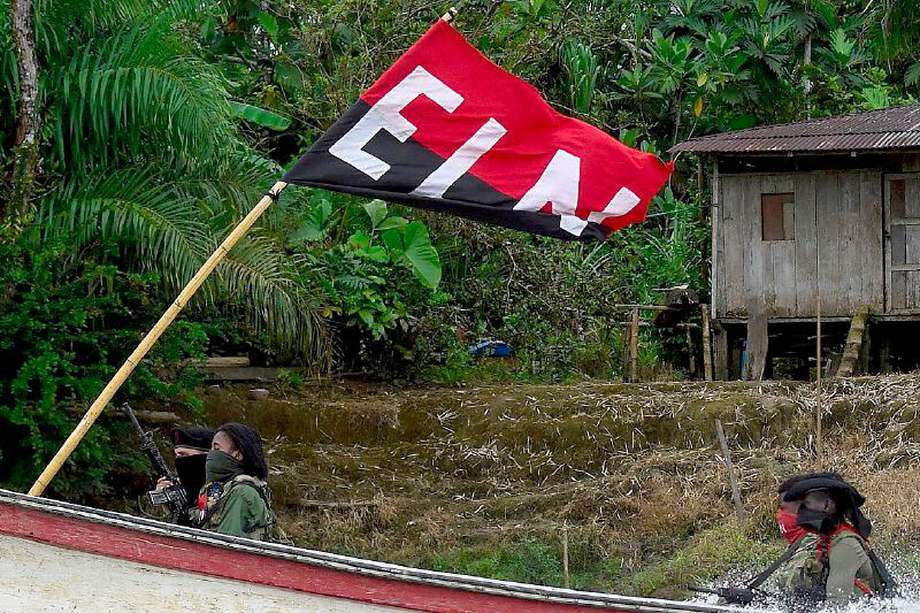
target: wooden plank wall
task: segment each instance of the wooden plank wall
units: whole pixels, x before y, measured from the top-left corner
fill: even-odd
[[[904,183],[903,210],[891,210],[890,245],[892,266],[920,264],[920,224],[915,223],[920,217],[920,177],[905,175],[897,175]],[[920,270],[911,270],[907,271],[893,271],[891,275],[890,300],[889,306],[892,311],[903,313],[916,312],[920,307]]]
[[[863,171],[728,175],[720,175],[721,193],[719,212],[718,263],[716,286],[716,310],[719,317],[746,317],[759,304],[768,317],[812,317],[816,314],[818,281],[821,289],[822,313],[828,316],[850,315],[863,303],[877,312],[883,310],[882,177],[879,171]],[[794,240],[762,241],[761,194],[787,192],[795,193]],[[816,256],[818,247],[820,252],[820,272]]]

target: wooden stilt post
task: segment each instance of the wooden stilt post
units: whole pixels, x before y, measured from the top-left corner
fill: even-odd
[[[728,380],[729,376],[729,345],[728,330],[723,326],[719,320],[711,320],[710,324],[714,334],[713,353],[713,376],[714,380]]]
[[[701,313],[702,343],[704,378],[707,381],[713,381],[713,370],[712,349],[710,321],[709,306],[705,304],[700,304]]]
[[[174,303],[170,306],[142,340],[104,388],[72,432],[29,490],[29,495],[40,496],[73,452],[117,391],[214,270],[236,244],[241,239],[287,185],[287,183],[280,181],[275,183],[271,189],[244,218],[216,249],[179,294]]]
[[[768,321],[766,316],[758,310],[750,315],[747,324],[747,343],[744,379],[750,381],[759,381],[763,379],[769,348]]]
[[[886,330],[880,341],[879,356],[879,374],[889,374],[893,372],[892,355],[892,342],[890,334],[891,333]]]

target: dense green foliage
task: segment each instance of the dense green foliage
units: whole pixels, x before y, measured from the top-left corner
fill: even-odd
[[[5,444],[0,479],[17,481],[52,448],[73,421],[63,407],[84,405],[133,342],[266,188],[447,7],[420,0],[193,1],[189,0],[42,0],[34,3],[41,114],[40,161],[31,211],[8,212],[0,228],[11,266],[3,271],[0,346],[9,358],[0,362],[0,428],[30,434],[18,449]],[[304,364],[320,372],[351,370],[452,381],[477,376],[550,379],[580,375],[611,376],[621,367],[620,329],[610,325],[616,303],[656,300],[654,289],[685,282],[705,293],[707,261],[706,197],[693,164],[681,162],[680,171],[651,208],[649,222],[619,233],[604,245],[568,244],[307,189],[290,189],[220,267],[188,310],[188,326],[199,326],[187,353],[243,351],[269,363]],[[456,24],[477,47],[507,69],[534,83],[557,108],[597,125],[631,145],[660,154],[690,135],[896,104],[909,100],[920,82],[919,28],[907,0],[876,2],[809,0],[574,0],[468,1]],[[16,127],[17,79],[7,0],[0,0],[0,158],[6,194]],[[513,345],[520,361],[510,366],[473,365],[465,350],[474,340],[499,337]],[[104,459],[106,430],[81,449],[82,461]],[[128,395],[171,395],[139,386],[137,374]],[[649,362],[669,347],[663,343],[646,343]]]
[[[113,365],[125,357],[128,349],[139,340],[137,325],[150,325],[164,304],[149,299],[156,291],[156,275],[124,272],[94,256],[91,250],[77,249],[71,240],[45,241],[39,249],[23,249],[17,244],[0,244],[0,256],[6,265],[0,271],[0,285],[8,291],[0,301],[0,360],[4,375],[0,384],[0,480],[17,488],[25,487],[73,427],[73,419],[91,402],[114,372]],[[204,356],[209,326],[181,320],[166,334],[148,361],[139,367],[124,389],[126,395],[197,410],[199,403],[191,392],[200,382],[195,363]],[[133,460],[122,453],[131,447],[112,444],[113,431],[130,438],[133,434],[124,420],[115,419],[92,431],[73,457],[80,470],[62,476],[54,485],[59,492],[82,493],[88,484],[100,483],[115,464]],[[106,493],[104,488],[93,487],[95,495]],[[112,242],[104,250],[118,250]]]

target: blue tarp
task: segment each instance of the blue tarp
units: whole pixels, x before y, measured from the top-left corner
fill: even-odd
[[[475,357],[492,357],[496,358],[513,357],[513,352],[510,346],[503,341],[495,340],[484,340],[477,343],[469,348],[469,354]]]

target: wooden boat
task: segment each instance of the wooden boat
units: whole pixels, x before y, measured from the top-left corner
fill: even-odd
[[[218,611],[360,613],[419,611],[435,613],[599,613],[720,613],[736,610],[728,607],[569,590],[430,571],[275,544],[269,544],[192,529],[143,518],[0,490],[0,611]]]

